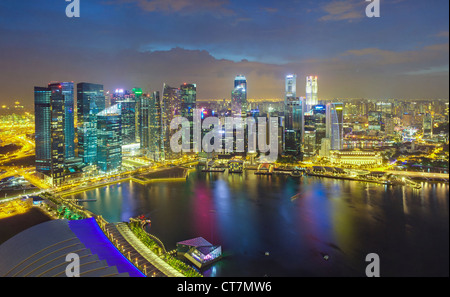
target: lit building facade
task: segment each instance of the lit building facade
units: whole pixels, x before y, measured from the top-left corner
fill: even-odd
[[[247,102],[247,80],[245,76],[243,75],[238,75],[235,77],[234,84],[234,88],[231,95],[231,109],[232,115],[237,116],[239,116],[246,115],[248,103]]]
[[[170,148],[170,140],[176,131],[171,129],[170,128],[170,124],[175,117],[180,115],[181,104],[180,101],[180,89],[172,87],[164,83],[163,89],[163,93],[161,105],[162,112],[161,113],[161,120],[162,138],[163,136],[162,142],[164,155],[165,159],[174,159],[180,156],[180,154],[172,152]]]
[[[432,113],[425,113],[423,117],[423,138],[428,140],[432,138],[433,134],[433,118],[431,114]]]
[[[60,85],[61,85],[62,93],[64,97],[64,123],[65,145],[65,156],[66,160],[75,158],[75,136],[74,113],[74,82],[61,82]]]
[[[304,113],[304,134],[305,132],[304,141],[304,151],[305,157],[309,158],[314,156],[318,154],[321,146],[322,139],[326,137],[327,118],[326,113],[326,106],[322,105],[316,105],[311,107],[310,111]]]
[[[331,150],[341,150],[343,147],[343,137],[344,139],[343,130],[343,123],[344,119],[343,114],[343,103],[328,103],[326,106],[326,137],[330,139]]]
[[[318,104],[318,77],[316,76],[307,76],[306,79],[306,102],[307,110],[309,111],[311,107]]]
[[[368,167],[381,166],[383,162],[383,158],[379,152],[365,151],[361,151],[356,150],[352,151],[330,151],[330,160],[332,164],[340,166],[361,167]]]
[[[151,97],[148,95],[144,95],[139,98],[139,123],[138,128],[139,126],[139,135],[140,147],[141,149],[144,154],[148,151],[150,143],[149,136],[149,108]]]
[[[305,101],[296,97],[296,74],[286,75],[285,82],[285,98],[284,121],[284,138],[282,142],[284,143],[283,152],[284,154],[298,157],[302,160],[303,146],[303,133],[304,121]]]
[[[290,101],[295,101],[296,99],[296,83],[297,75],[295,74],[290,74],[285,77],[285,104],[286,104]]]
[[[103,85],[88,83],[79,83],[77,86],[77,109],[78,155],[82,160],[85,165],[97,165],[97,114],[105,109],[105,98],[103,89]]]
[[[180,86],[180,92],[181,112],[181,116],[185,118],[189,121],[190,125],[190,131],[191,131],[189,136],[190,140],[190,147],[192,150],[195,146],[194,139],[193,127],[194,111],[196,108],[196,97],[197,93],[196,84],[189,84],[185,83]]]
[[[149,99],[148,112],[148,155],[151,159],[155,160],[159,160],[163,157],[162,152],[163,145],[162,142],[163,137],[161,132],[161,104],[160,95],[159,91],[155,91]]]
[[[54,186],[60,186],[64,181],[65,145],[65,101],[63,93],[63,86],[59,83],[51,83],[47,88],[43,87],[34,87],[35,101],[35,132],[36,154],[36,171],[46,180]]]
[[[121,110],[120,104],[115,104],[97,114],[97,166],[101,172],[108,173],[119,170],[122,164],[122,143]]]

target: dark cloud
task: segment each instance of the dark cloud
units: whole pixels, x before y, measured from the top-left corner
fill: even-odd
[[[235,74],[244,74],[248,78],[249,98],[283,98],[284,75],[297,72],[299,96],[304,90],[304,76],[312,74],[319,75],[319,96],[325,99],[342,97],[391,98],[448,98],[448,1],[437,2],[409,1],[381,1],[382,17],[376,20],[362,17],[367,2],[353,0],[319,1],[219,0],[209,1],[191,0],[100,0],[82,1],[81,19],[65,18],[65,1],[25,1],[3,0],[0,4],[0,81],[2,88],[0,103],[22,100],[30,107],[33,101],[33,85],[44,85],[52,80],[103,83],[107,89],[141,87],[147,91],[161,90],[164,82],[176,86],[184,82],[197,83],[199,98],[229,98]]]

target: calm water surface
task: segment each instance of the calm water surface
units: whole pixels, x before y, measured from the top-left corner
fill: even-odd
[[[312,177],[295,178],[288,176],[256,176],[252,170],[242,174],[192,172],[186,182],[168,182],[143,185],[130,181],[89,191],[72,197],[99,200],[83,204],[90,210],[101,215],[110,222],[128,221],[130,217],[146,214],[152,219],[152,226],[147,230],[161,239],[169,250],[176,248],[176,242],[200,236],[215,244],[223,246],[224,258],[203,272],[207,276],[365,276],[365,258],[368,253],[379,254],[381,276],[449,276],[449,185],[440,183],[425,183],[422,190],[399,186],[386,186],[360,182]],[[328,254],[328,260],[323,259]]]

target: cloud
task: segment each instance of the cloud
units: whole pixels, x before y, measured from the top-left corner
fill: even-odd
[[[424,69],[413,71],[407,72],[404,74],[409,75],[428,75],[443,74],[447,74],[448,76],[449,70],[449,65],[442,65],[444,66],[440,66],[430,67],[426,69]]]
[[[122,3],[135,3],[142,9],[149,12],[163,12],[168,14],[177,13],[188,14],[196,12],[207,12],[211,13],[215,15],[232,15],[235,13],[230,9],[225,7],[229,4],[229,0],[160,0],[115,0],[115,2]]]
[[[436,37],[447,38],[448,40],[449,36],[449,31],[441,31],[435,35]]]
[[[278,8],[270,7],[265,7],[261,8],[261,9],[269,13],[274,13],[278,12]]]
[[[402,64],[410,66],[415,65],[419,65],[422,63],[436,63],[440,64],[432,66],[441,66],[443,61],[448,61],[449,43],[445,43],[441,44],[437,44],[426,46],[421,49],[405,51],[393,51],[376,48],[367,48],[355,50],[349,50],[340,55],[343,57],[347,56],[354,59],[358,58],[366,61],[375,62],[379,65],[395,65]]]
[[[319,21],[343,21],[343,20],[351,22],[351,21],[360,19],[365,16],[365,8],[364,8],[367,3],[362,1],[348,0],[341,1],[333,1],[323,6],[322,9],[326,14],[319,19]]]

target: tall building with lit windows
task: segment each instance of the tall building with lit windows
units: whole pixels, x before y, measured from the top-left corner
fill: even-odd
[[[139,121],[139,138],[141,151],[145,154],[147,153],[150,145],[149,132],[149,108],[151,97],[148,95],[144,95],[139,98],[139,116],[138,114]]]
[[[194,111],[196,107],[196,95],[197,93],[196,84],[187,84],[185,83],[180,86],[180,93],[181,111],[181,115],[189,121],[190,125],[190,148],[193,150],[195,146],[194,140],[193,125]]]
[[[63,87],[61,83],[53,83],[45,87],[34,87],[35,103],[35,116],[36,172],[45,180],[54,186],[59,186],[63,183],[64,179],[65,147],[66,149],[65,136],[65,98],[63,94]]]
[[[62,94],[64,97],[64,118],[65,124],[64,122],[65,145],[65,159],[71,159],[75,158],[75,137],[74,114],[74,82],[61,82]]]
[[[234,84],[234,88],[231,95],[231,109],[232,115],[239,116],[246,115],[247,111],[248,104],[247,101],[247,80],[245,76],[243,75],[238,75],[235,77]]]
[[[343,150],[343,103],[328,103],[326,106],[326,138],[330,138],[330,150]]]
[[[97,165],[97,114],[105,109],[105,99],[103,85],[98,84],[86,83],[77,83],[77,118],[78,146],[78,157],[82,158],[84,165]]]
[[[307,109],[308,111],[312,108],[311,107],[318,104],[318,77],[316,76],[307,76],[306,79],[306,103]]]
[[[181,154],[173,153],[170,147],[170,140],[176,131],[171,129],[170,128],[170,123],[176,116],[180,116],[181,103],[180,102],[180,88],[171,87],[165,83],[163,87],[163,92],[161,106],[161,120],[162,138],[163,136],[162,143],[164,148],[163,150],[165,159],[174,159],[180,156]]]
[[[296,83],[297,75],[295,74],[290,74],[285,77],[285,104],[289,101],[297,100],[296,99]]]
[[[121,113],[122,109],[120,104],[115,104],[97,114],[97,166],[101,172],[109,173],[119,169],[122,164],[122,142]]]
[[[156,160],[160,160],[163,156],[161,149],[162,147],[162,139],[163,139],[161,131],[161,107],[160,92],[155,90],[149,99],[148,108],[148,155],[151,159]]]
[[[284,116],[284,124],[283,145],[284,143],[283,150],[284,154],[294,156],[303,159],[303,143],[302,139],[303,137],[304,115],[304,105],[305,101],[300,98],[296,97],[296,74],[290,74],[285,77],[285,93]]]
[[[429,140],[432,138],[433,134],[433,118],[431,113],[425,113],[423,116],[423,138]]]

